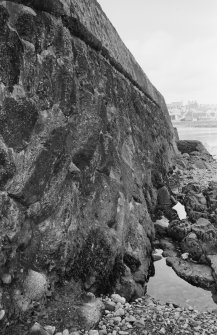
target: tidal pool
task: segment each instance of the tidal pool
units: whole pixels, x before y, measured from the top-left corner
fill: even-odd
[[[201,288],[193,286],[176,275],[172,268],[166,265],[166,258],[161,259],[161,260],[154,262],[155,270],[155,276],[150,278],[147,287],[147,294],[163,302],[171,302],[176,304],[182,307],[187,307],[191,306],[195,309],[202,311],[217,309],[217,306],[214,302],[212,298],[212,293]]]

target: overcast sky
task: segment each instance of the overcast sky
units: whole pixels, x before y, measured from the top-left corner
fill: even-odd
[[[102,8],[118,32],[127,47],[128,47],[151,81],[164,96],[167,103],[174,101],[181,101],[196,100],[200,103],[213,103],[217,104],[217,0],[98,0]]]

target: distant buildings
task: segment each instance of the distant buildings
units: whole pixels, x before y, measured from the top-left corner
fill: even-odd
[[[191,121],[189,122],[200,121],[217,120],[217,105],[201,104],[199,104],[195,101],[190,101],[185,105],[181,102],[173,102],[167,105],[170,116],[172,121]]]

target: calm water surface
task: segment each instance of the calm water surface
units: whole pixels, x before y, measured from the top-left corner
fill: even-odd
[[[211,154],[217,158],[217,128],[210,128],[184,127],[177,125],[176,125],[178,132],[180,140],[197,140],[201,141],[210,153]]]
[[[184,307],[191,306],[200,311],[204,311],[216,309],[217,307],[212,298],[212,293],[197,287],[193,286],[182,279],[176,275],[172,268],[166,265],[166,258],[161,259],[161,260],[154,262],[155,268],[155,276],[150,278],[149,282],[147,286],[147,293],[151,296],[163,302],[171,302],[175,303],[180,306]]]

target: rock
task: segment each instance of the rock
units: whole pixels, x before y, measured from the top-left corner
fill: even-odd
[[[115,302],[111,301],[104,301],[105,309],[106,310],[111,311],[115,311],[115,305],[116,307]]]
[[[126,322],[132,323],[136,322],[136,320],[135,316],[131,315],[129,316],[128,316],[125,318]]]
[[[12,278],[10,274],[6,274],[6,273],[2,275],[1,278],[1,279],[3,283],[9,285],[7,284],[11,284],[12,280]]]
[[[133,273],[133,278],[136,283],[145,284],[146,280],[147,280],[147,275],[145,269],[141,269],[143,268],[141,266],[140,269]]]
[[[113,317],[114,324],[117,324],[118,325],[122,320],[123,319],[119,316],[115,316],[117,317]]]
[[[153,261],[158,261],[162,259],[162,256],[158,254],[153,253],[152,255]]]
[[[102,313],[105,307],[104,306],[104,305],[100,299],[95,299],[97,300],[87,303],[83,304],[83,306],[79,308],[78,313],[81,321],[82,327],[89,330],[90,329],[94,327],[99,321],[102,315]]]
[[[98,330],[90,330],[89,333],[89,335],[99,335],[99,334]]]
[[[184,239],[182,238],[185,238],[191,230],[191,224],[188,220],[178,221],[180,220],[175,220],[171,222],[170,223],[168,227],[168,235],[174,239],[175,240],[180,241]]]
[[[3,310],[0,310],[0,321],[3,320],[3,319],[5,315],[5,310],[1,309]]]
[[[45,326],[44,329],[51,335],[53,335],[54,334],[56,329],[55,326]],[[65,335],[69,335],[67,334],[62,334]]]
[[[128,252],[127,251],[124,255],[124,259],[123,257],[124,262],[131,271],[134,272],[138,270],[141,265],[141,262],[138,256],[135,254]]]
[[[188,252],[193,260],[200,261],[198,262],[207,264],[207,254],[217,254],[217,232],[215,227],[211,224],[209,220],[203,218],[199,218],[196,223],[191,225],[192,232],[186,236],[186,238],[182,241],[181,245],[183,252]]]
[[[13,300],[17,308],[22,312],[26,312],[31,306],[31,299],[23,295],[21,291],[19,290],[15,290],[13,296]]]
[[[207,255],[207,258],[210,263],[210,265],[213,271],[213,276],[217,284],[217,255]]]
[[[168,257],[166,260],[167,265],[171,266],[173,269],[177,274],[179,276],[190,283],[196,286],[203,287],[201,288],[209,289],[213,287],[215,282],[213,277],[212,275],[212,271],[210,267],[206,265],[193,263],[193,262],[183,260],[177,257]]]
[[[182,255],[181,253],[181,257],[183,260],[187,260],[189,256],[189,253],[183,253]]]
[[[155,229],[156,233],[156,236],[160,238],[166,236],[167,236],[167,232],[169,223],[169,220],[163,216],[161,219],[157,220],[156,221],[154,224]]]
[[[192,182],[194,183],[190,183],[185,187],[183,188],[182,192],[186,194],[184,198],[184,203],[186,210],[187,214],[188,213],[193,210],[193,211],[198,212],[206,212],[207,210],[207,202],[206,198],[202,192],[201,193],[201,189],[200,184]]]
[[[115,303],[119,303],[124,304],[126,303],[126,299],[123,297],[122,297],[118,294],[113,294],[112,293],[111,298]]]
[[[62,333],[62,335],[69,335],[69,333],[68,329],[65,329]],[[92,335],[94,335],[93,333]],[[95,335],[97,335],[96,333]]]
[[[160,239],[159,244],[159,248],[163,249],[164,250],[171,250],[175,251],[176,249],[175,245],[174,244],[171,239],[165,238],[164,239]]]
[[[48,285],[48,283],[45,275],[41,273],[31,270],[29,270],[28,274],[23,284],[23,288],[26,297],[32,300],[39,300],[43,297],[44,297],[47,291]]]
[[[178,254],[178,252],[174,250],[167,250],[167,249],[163,251],[162,256],[165,257],[176,257]]]
[[[49,335],[49,331],[48,333],[40,324],[36,322],[32,327],[30,330],[29,334],[32,335]]]
[[[196,261],[200,261],[203,255],[203,250],[199,240],[198,241],[197,236],[195,233],[191,232],[184,238],[181,244],[181,245],[183,252],[184,252],[190,255],[192,259]]]
[[[190,154],[195,151],[197,151],[199,153],[204,153],[209,155],[209,153],[206,149],[202,143],[202,142],[195,140],[180,140],[178,141],[177,142],[177,146],[179,151],[183,154],[185,153]]]
[[[120,308],[116,310],[114,314],[116,316],[121,316],[125,315],[125,312],[123,308]]]

